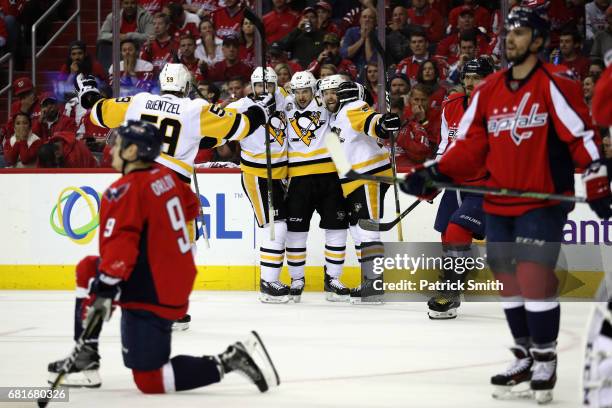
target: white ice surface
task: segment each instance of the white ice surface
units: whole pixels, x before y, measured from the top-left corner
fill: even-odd
[[[193,320],[189,331],[174,334],[172,354],[217,354],[252,329],[256,329],[262,337],[281,375],[281,386],[263,394],[239,375],[230,374],[219,384],[187,392],[154,396],[140,394],[132,381],[131,372],[122,365],[118,313],[104,328],[100,339],[102,388],[70,390],[70,403],[50,405],[58,407],[172,407],[289,407],[486,407],[497,408],[538,406],[532,401],[497,401],[490,398],[489,376],[505,368],[512,357],[505,347],[512,342],[500,305],[495,303],[463,303],[459,318],[449,321],[431,321],[427,319],[425,305],[413,303],[360,306],[325,302],[322,293],[305,293],[301,304],[267,305],[258,303],[253,292],[196,292],[192,295],[190,311]],[[45,386],[47,362],[66,356],[71,351],[74,302],[73,293],[54,291],[0,291],[0,386]],[[591,305],[587,303],[563,303],[559,346],[559,368],[554,407],[578,407],[580,403],[580,378],[582,374],[583,336]],[[11,408],[33,404],[0,403]]]

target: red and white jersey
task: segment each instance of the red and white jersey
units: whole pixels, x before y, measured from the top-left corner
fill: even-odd
[[[145,43],[140,55],[140,59],[150,62],[154,68],[154,75],[158,75],[166,63],[171,63],[176,62],[178,46],[175,40],[171,36],[168,41],[162,42],[156,39]]]
[[[223,39],[230,36],[239,36],[242,22],[244,18],[243,8],[239,9],[239,11],[232,15],[226,7],[224,7],[217,10],[212,14],[212,18],[214,26],[215,27],[217,36]]]
[[[596,84],[592,101],[592,114],[596,123],[603,126],[612,126],[612,105],[609,99],[612,92],[612,65],[610,65],[602,74]]]
[[[458,135],[459,124],[468,106],[468,96],[464,93],[453,93],[443,102],[442,110],[440,132],[440,143],[436,155],[439,159],[447,151],[449,146],[454,142]],[[473,177],[471,177],[467,180],[461,180],[461,184],[482,184],[487,175],[486,170],[483,166],[480,171]]]
[[[587,107],[583,100],[581,86],[566,69],[546,63],[539,62],[524,80],[513,80],[511,70],[506,69],[491,75],[475,89],[471,102],[459,124],[456,139],[439,161],[440,172],[456,179],[462,180],[473,178],[484,166],[490,175],[486,185],[493,187],[552,193],[573,194],[574,184],[574,168],[585,168],[593,161],[599,159],[598,136],[593,128]],[[518,216],[532,209],[554,205],[559,202],[523,198],[505,197],[485,195],[484,210],[488,213],[506,216]]]
[[[101,260],[99,270],[109,276],[121,279],[121,307],[148,310],[161,317],[172,320],[182,317],[187,310],[189,294],[192,290],[196,274],[196,269],[191,249],[191,242],[187,226],[198,214],[198,200],[187,184],[181,181],[172,171],[159,165],[151,169],[134,171],[120,178],[105,191],[101,199],[99,248]]]

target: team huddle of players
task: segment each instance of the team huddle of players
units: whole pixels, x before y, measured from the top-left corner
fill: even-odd
[[[192,251],[197,204],[188,188],[198,147],[237,141],[241,144],[241,181],[260,229],[260,301],[272,303],[298,302],[305,285],[306,242],[313,212],[318,211],[325,234],[324,288],[327,300],[359,303],[366,297],[377,300],[371,263],[385,252],[378,232],[360,228],[359,219],[381,219],[387,184],[339,177],[324,141],[331,132],[339,137],[343,152],[355,172],[375,176],[391,176],[391,160],[383,142],[401,127],[399,116],[374,112],[368,93],[361,85],[335,74],[317,82],[310,72],[297,72],[291,79],[291,95],[276,86],[276,74],[270,69],[257,68],[251,78],[253,94],[221,109],[200,99],[189,100],[190,74],[182,64],[167,64],[160,74],[161,96],[143,93],[130,98],[102,99],[91,78],[77,78],[78,97],[97,125],[116,129],[112,165],[124,175],[104,193],[101,208],[100,257],[88,257],[77,266],[76,341],[96,310],[109,319],[116,299],[124,310],[121,324],[124,364],[132,369],[135,383],[142,392],[153,393],[187,390],[220,381],[224,374],[235,370],[247,375],[262,392],[280,382],[260,337],[253,332],[248,343],[238,342],[217,356],[170,356],[171,324],[185,314],[195,273]],[[560,67],[541,62],[536,55],[546,41],[547,23],[536,8],[516,7],[506,18],[506,56],[513,66],[497,73],[484,57],[464,64],[462,92],[450,95],[444,103],[439,160],[415,167],[401,184],[402,191],[429,200],[438,193],[432,183],[443,182],[573,195],[574,167],[583,168],[587,202],[602,219],[612,217],[612,199],[606,165],[599,154],[599,141],[576,82]],[[497,279],[503,282],[502,305],[516,345],[511,348],[516,359],[508,370],[491,378],[498,398],[511,397],[514,385],[528,383],[539,403],[551,402],[556,379],[556,343],[559,330],[560,312],[554,268],[559,252],[563,226],[571,208],[560,201],[446,192],[442,197],[435,224],[447,257],[467,257],[473,237],[487,237],[488,262]],[[101,326],[92,332],[64,382],[69,385],[100,386],[97,340]],[[349,230],[364,274],[360,287],[349,289],[340,281]],[[443,292],[428,301],[431,319],[455,318],[460,293]],[[609,405],[604,386],[591,388],[590,400]],[[594,363],[602,369],[588,375],[601,379],[611,374],[604,358]],[[441,273],[443,281],[462,281],[466,276],[446,269]],[[271,162],[273,216],[269,210],[267,168]],[[292,284],[281,283],[279,275],[286,258]],[[66,359],[49,364],[50,373],[56,376],[65,368]],[[604,317],[600,334],[611,342],[612,327]],[[495,243],[517,243],[518,252],[506,251]],[[144,200],[151,203],[147,211],[137,205]],[[175,274],[177,264],[186,273]]]

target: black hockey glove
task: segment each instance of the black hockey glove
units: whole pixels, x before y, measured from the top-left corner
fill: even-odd
[[[76,87],[79,102],[84,109],[91,109],[98,100],[102,98],[100,92],[97,88],[97,83],[95,77],[91,75],[78,74],[75,79],[75,89]]]
[[[401,121],[400,117],[396,114],[392,113],[384,113],[378,121],[376,125],[376,132],[379,137],[383,139],[387,139],[391,136],[392,132],[398,131],[401,126]]]
[[[340,107],[350,102],[360,100],[360,89],[358,84],[354,82],[350,81],[346,81],[339,84],[337,92],[337,96]]]
[[[404,193],[416,196],[425,200],[429,200],[436,196],[439,190],[431,185],[432,181],[444,182],[448,182],[452,181],[449,177],[440,173],[436,161],[428,165],[419,165],[413,168],[411,172],[407,174],[403,182],[400,184],[400,188]]]
[[[120,293],[120,289],[118,285],[121,281],[120,279],[111,277],[103,273],[99,273],[93,282],[90,289],[90,296],[94,297],[93,303],[91,305],[87,310],[86,317],[83,324],[85,328],[96,311],[102,312],[103,319],[107,321],[109,320],[113,311],[113,301],[118,300]]]
[[[607,170],[607,166],[603,163],[599,161],[595,161],[586,169],[582,176],[584,184],[588,203],[590,207],[600,218],[605,219],[612,217],[612,194],[610,188],[610,181]]]

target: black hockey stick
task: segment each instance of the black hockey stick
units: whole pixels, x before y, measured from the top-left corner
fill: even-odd
[[[77,341],[75,346],[70,356],[66,359],[55,380],[48,390],[47,395],[53,395],[53,391],[55,390],[60,386],[63,379],[73,366],[86,342],[91,336],[94,331],[102,322],[104,310],[100,309],[93,310],[93,315]],[[37,402],[39,407],[42,408],[46,407],[50,401],[48,397],[43,398],[39,398]]]
[[[544,200],[553,200],[565,202],[585,203],[587,198],[579,196],[570,196],[552,193],[529,191],[505,188],[499,188],[480,186],[464,185],[445,182],[430,181],[426,186],[431,188],[444,189],[480,194],[488,194],[496,196],[502,196],[537,199]],[[340,141],[338,137],[335,133],[329,132],[326,137],[326,144],[329,152],[341,178],[345,178],[353,180],[365,180],[389,184],[395,184],[403,182],[404,178],[394,177],[379,176],[368,174],[362,174],[353,170],[345,155]]]
[[[196,168],[194,163],[193,172],[193,177],[195,189],[197,195],[198,201],[198,218],[202,226],[203,236],[206,248],[210,248],[207,230],[202,208],[202,203],[201,203],[199,187],[197,179],[197,173]],[[196,230],[198,228],[196,223]]]
[[[380,231],[384,232],[390,230],[423,201],[419,199],[414,202],[396,218],[390,222],[384,223],[379,222],[375,220],[369,219],[361,219],[357,222],[361,228],[368,231]]]
[[[391,108],[390,103],[390,86],[388,78],[388,65],[385,51],[376,35],[375,31],[370,32],[370,39],[376,51],[382,59],[384,69],[385,89],[385,93],[386,113],[389,113]],[[398,219],[398,241],[402,242],[404,240],[400,214],[401,211],[399,199],[399,193],[397,184],[394,184],[393,188],[396,214],[396,218]],[[396,152],[396,147],[395,132],[392,132],[390,136],[390,158],[393,177],[397,177],[396,158],[395,156]]]
[[[273,242],[275,239],[274,220],[275,211],[273,201],[273,185],[272,174],[271,151],[270,136],[268,127],[269,123],[264,124],[265,134],[266,168],[267,190],[268,218],[270,225],[270,238]],[[251,21],[258,31],[260,39],[260,44],[261,60],[260,64],[262,69],[264,93],[267,91],[266,74],[266,53],[265,28],[262,21],[252,10],[245,6],[244,11],[244,17]]]

